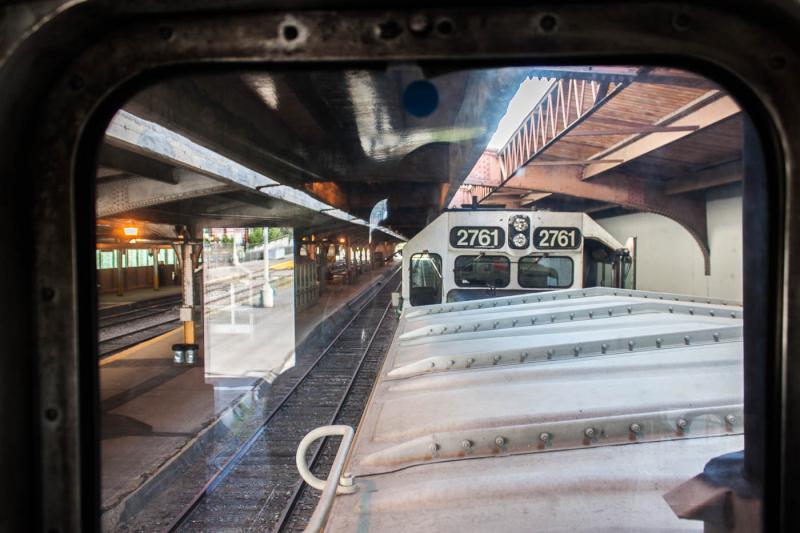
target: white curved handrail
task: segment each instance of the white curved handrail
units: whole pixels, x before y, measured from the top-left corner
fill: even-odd
[[[316,532],[321,530],[329,512],[336,494],[349,494],[355,492],[358,488],[353,484],[352,477],[342,475],[345,460],[349,452],[354,436],[354,430],[350,426],[342,425],[332,425],[317,428],[308,433],[299,443],[296,455],[296,465],[301,476],[308,485],[323,492],[306,529],[305,532]],[[342,440],[326,480],[321,480],[311,473],[306,460],[306,454],[309,447],[314,441],[324,437],[342,435]]]

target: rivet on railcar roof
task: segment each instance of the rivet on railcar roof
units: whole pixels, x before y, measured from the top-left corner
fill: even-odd
[[[466,367],[469,368],[474,364],[475,360],[474,358],[468,358],[466,362]]]
[[[732,414],[727,414],[724,419],[727,424],[732,425],[736,422],[736,417]]]
[[[672,308],[671,305],[668,309],[669,312],[672,313],[674,312],[673,306]]]
[[[497,302],[493,302],[493,307],[496,307],[497,306]]]
[[[552,434],[548,432],[541,432],[539,436],[539,440],[546,443],[552,439]]]
[[[520,354],[520,362],[524,362],[528,356],[529,354],[526,352]]]
[[[736,314],[732,312],[731,315],[730,313],[731,318],[736,318]]]
[[[657,348],[661,348],[663,341],[661,338],[657,338],[655,342]]]
[[[576,346],[573,350],[575,358],[576,356],[577,358],[582,350],[582,347],[580,346]]]
[[[456,327],[456,331],[460,331],[462,328],[462,326],[461,325],[457,325]]]
[[[679,418],[676,422],[676,426],[680,429],[684,429],[688,426],[688,422],[687,420],[683,418]]]
[[[430,368],[435,368],[436,364],[435,366],[435,362],[431,361],[433,362],[430,362]]]
[[[636,434],[640,433],[642,428],[641,427],[638,423],[632,423],[629,427],[630,431],[635,434]]]
[[[448,326],[444,326],[442,330],[442,333],[446,332],[448,328],[446,327]]]
[[[523,298],[522,301],[522,303],[527,303],[527,299],[525,298]]]
[[[569,316],[570,320],[573,320],[574,318],[574,313],[570,313]]]
[[[493,358],[493,364],[497,365],[496,364],[502,359],[502,356],[500,355],[495,355]]]
[[[628,343],[628,347],[630,351],[633,351],[635,346],[635,342],[632,340],[631,339]]]
[[[555,351],[551,349],[547,351],[547,358],[548,360],[552,359],[553,356],[555,352],[553,352]]]
[[[473,328],[476,332],[479,329],[480,325],[479,323],[475,323]]]
[[[555,315],[551,315],[550,318],[551,322],[554,322],[556,318]]]
[[[715,342],[719,342],[720,338],[720,334],[717,332],[716,332],[712,335]]]
[[[613,315],[613,309],[608,309],[608,315],[611,316]]]
[[[513,319],[515,320],[512,320],[512,327],[515,327],[517,324],[518,320],[517,319]]]
[[[607,352],[608,348],[608,344],[604,343],[601,346],[601,351],[604,355]]]
[[[589,427],[584,430],[584,435],[589,438],[593,438],[596,434],[596,430],[592,427]]]
[[[711,310],[710,309],[709,314],[711,317],[715,316],[715,314],[713,310]]]
[[[588,314],[589,318],[593,318],[593,312],[590,311]]]
[[[483,307],[483,304],[482,303],[478,305],[478,307],[479,309]]]
[[[501,447],[503,447],[506,443],[505,438],[501,436],[497,436],[495,439],[495,442],[496,446]]]
[[[499,321],[495,321],[493,324],[493,329],[497,329],[497,328],[499,325]]]
[[[555,296],[554,294],[552,297],[552,300],[556,300],[557,298],[556,294]]]
[[[532,317],[530,320],[531,324],[534,325],[536,323],[537,319],[536,317]]]
[[[632,307],[628,306],[627,309],[628,314],[631,314],[632,312]]]
[[[567,294],[569,295],[567,295],[568,299],[571,299],[571,295]]]
[[[694,315],[694,309],[692,308],[689,309],[689,314],[692,315]]]
[[[582,296],[586,297],[586,292],[584,292],[583,291]]]
[[[687,336],[684,337],[684,341],[686,345],[689,345],[691,341],[691,337],[687,335]]]
[[[456,361],[454,360],[450,360],[450,367],[454,367],[456,365]]]
[[[439,445],[436,443],[431,443],[430,445],[429,443],[428,450],[432,453],[434,453],[438,451],[439,449]]]
[[[461,443],[461,447],[466,450],[470,449],[472,447],[473,443],[468,439],[463,439]]]
[[[537,301],[540,302],[542,301],[541,297],[537,297]]]

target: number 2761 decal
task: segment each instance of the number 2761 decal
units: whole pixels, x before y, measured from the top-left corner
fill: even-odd
[[[497,249],[502,247],[505,240],[505,232],[503,228],[499,227],[482,227],[456,226],[451,229],[450,234],[450,245],[455,248],[476,248]]]
[[[539,249],[578,249],[581,245],[582,234],[579,229],[574,227],[539,227],[535,229],[533,238],[534,246]]]

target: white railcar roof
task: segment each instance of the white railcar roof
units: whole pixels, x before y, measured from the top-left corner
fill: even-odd
[[[363,530],[382,531],[417,529],[443,531],[623,529],[696,528],[703,524],[678,520],[661,495],[699,472],[710,458],[742,448],[742,308],[733,302],[603,288],[572,290],[409,309],[405,312],[359,428],[347,468],[356,478],[357,494],[336,496],[327,531]]]

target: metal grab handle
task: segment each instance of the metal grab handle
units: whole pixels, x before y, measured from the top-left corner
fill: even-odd
[[[308,485],[318,490],[324,491],[330,478],[340,478],[336,491],[337,494],[347,494],[355,492],[356,488],[352,484],[352,479],[340,477],[345,457],[349,451],[354,435],[354,431],[350,426],[342,425],[332,425],[317,428],[308,433],[299,443],[296,455],[296,465],[301,476]],[[306,454],[308,449],[313,442],[321,438],[339,435],[343,438],[331,469],[330,474],[326,480],[318,479],[310,470],[306,461]]]
[[[317,428],[308,433],[301,441],[298,447],[296,455],[296,465],[301,476],[308,485],[318,490],[322,490],[322,495],[306,528],[305,532],[316,532],[321,530],[326,520],[336,494],[348,494],[356,491],[357,487],[353,485],[351,477],[342,477],[342,471],[354,437],[354,431],[350,426],[342,425],[332,425]],[[341,435],[343,438],[326,480],[319,479],[310,472],[306,460],[306,453],[308,448],[312,443],[320,438]]]

